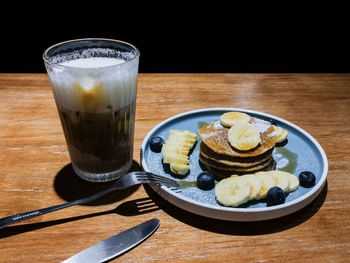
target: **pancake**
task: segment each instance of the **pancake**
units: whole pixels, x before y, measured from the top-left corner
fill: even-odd
[[[253,166],[247,167],[231,166],[227,166],[216,162],[207,158],[200,154],[199,156],[199,160],[208,167],[208,166],[219,170],[237,172],[246,172],[248,173],[257,171],[262,169],[269,165],[273,158],[272,157],[272,156],[263,162]]]
[[[259,172],[257,171],[274,170],[276,165],[272,155],[276,141],[276,135],[275,128],[270,124],[272,123],[256,118],[250,118],[249,122],[256,128],[260,136],[260,143],[253,149],[246,151],[239,150],[231,146],[228,140],[228,132],[230,128],[223,125],[218,121],[210,123],[200,128],[198,133],[202,141],[200,145],[200,152],[199,156],[200,162],[206,166],[208,170],[212,172],[220,178],[225,178],[233,174],[239,174],[237,175]]]
[[[221,124],[220,121],[213,122],[206,125],[201,128],[198,133],[204,144],[209,148],[216,153],[228,156],[237,157],[251,157],[258,156],[268,151],[274,147],[275,143],[276,135],[275,130],[272,125],[268,122],[260,119],[255,118],[251,118],[249,122],[256,127],[260,135],[261,142],[253,149],[246,151],[240,151],[231,146],[228,141],[228,132],[229,128],[226,127]]]
[[[206,158],[216,162],[220,164],[228,166],[247,167],[255,166],[267,160],[272,157],[273,148],[267,151],[260,155],[251,157],[234,157],[221,154],[219,154],[213,151],[202,142],[200,145],[200,154]]]
[[[229,177],[232,175],[243,175],[249,173],[247,172],[235,172],[224,170],[222,170],[208,166],[206,166],[208,170],[221,179]],[[272,159],[270,163],[265,167],[260,170],[253,172],[254,174],[255,173],[261,171],[268,171],[275,170],[276,166],[276,163],[274,159]],[[252,173],[252,172],[248,172],[251,173]]]

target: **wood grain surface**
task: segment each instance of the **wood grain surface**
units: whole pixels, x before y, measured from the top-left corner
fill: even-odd
[[[326,186],[318,197],[308,206],[294,214],[277,219],[252,223],[223,221],[205,218],[185,211],[170,204],[161,198],[147,186],[140,186],[110,194],[90,204],[76,206],[27,220],[0,230],[0,262],[59,262],[100,241],[149,219],[156,218],[160,219],[160,227],[150,238],[134,249],[114,260],[116,262],[339,262],[348,262],[350,257],[350,104],[350,75],[335,74],[140,74],[138,84],[135,142],[134,149],[134,169],[140,169],[140,147],[144,137],[158,123],[176,114],[201,108],[218,107],[236,107],[260,111],[281,117],[299,126],[311,134],[323,147],[329,160],[329,172]],[[0,74],[0,217],[58,204],[88,195],[105,187],[109,183],[99,184],[84,182],[75,176],[70,165],[70,161],[48,78],[46,74]]]

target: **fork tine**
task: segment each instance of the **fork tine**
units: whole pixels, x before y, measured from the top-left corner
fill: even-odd
[[[176,181],[161,179],[153,179],[152,178],[153,182],[162,184],[170,186],[179,187],[178,183]]]
[[[173,184],[178,185],[177,181],[174,180],[169,178],[157,175],[151,174],[146,175],[153,179],[161,182],[165,182]]]
[[[147,172],[144,172],[144,174],[150,177],[154,178],[158,180],[165,180],[169,182],[177,183],[178,182],[170,178],[162,176]]]
[[[165,179],[169,181],[176,182],[176,181],[170,178],[169,178],[162,176],[154,174],[148,173],[147,174],[147,175],[153,178],[160,179]]]
[[[150,179],[137,179],[139,183],[146,184],[144,183],[153,184],[158,184],[163,185],[169,187],[179,188],[179,185],[175,183],[171,182],[165,182],[167,181],[162,182],[158,180]]]
[[[170,178],[158,175],[148,172],[142,171],[137,172],[133,173],[137,176],[143,176],[143,178],[150,178],[158,180],[165,180],[169,182],[175,182],[176,184],[176,181]]]
[[[168,186],[177,187],[179,187],[178,183],[176,181],[166,177],[161,176],[146,172],[135,172],[134,175],[136,175],[137,180],[141,183],[156,183]]]
[[[153,183],[160,184],[168,186],[176,187],[180,187],[179,186],[176,181],[167,180],[151,178],[138,178],[137,180],[144,183]]]
[[[166,182],[173,183],[177,183],[176,181],[169,178],[164,177],[155,175],[147,175],[148,177],[153,179],[156,180]]]

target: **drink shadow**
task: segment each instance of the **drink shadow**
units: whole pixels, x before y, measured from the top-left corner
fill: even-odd
[[[92,182],[86,181],[77,176],[73,169],[72,164],[70,163],[62,168],[57,174],[54,181],[54,188],[58,196],[59,196],[64,200],[68,202],[83,198],[97,193],[107,188],[116,182],[116,180],[111,181],[107,182]],[[101,205],[108,204],[120,201],[124,199],[129,196],[138,189],[139,185],[137,185],[132,187],[125,189],[112,192],[98,199],[88,203],[81,205],[90,206],[96,206]],[[128,172],[137,171],[142,170],[141,166],[135,161],[133,161],[132,166]]]
[[[320,209],[326,198],[327,194],[328,184],[326,183],[319,195],[308,205],[300,210],[289,215],[274,219],[250,222],[238,222],[221,220],[204,217],[184,210],[168,202],[158,195],[150,186],[146,185],[144,187],[149,196],[157,205],[161,209],[169,215],[174,218],[181,221],[186,224],[204,230],[217,233],[242,236],[261,235],[269,234],[279,232],[298,226],[312,217]]]

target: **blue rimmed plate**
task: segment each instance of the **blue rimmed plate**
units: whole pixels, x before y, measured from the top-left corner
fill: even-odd
[[[288,131],[288,140],[286,144],[275,147],[273,154],[278,170],[285,170],[293,173],[296,175],[303,171],[312,171],[316,176],[316,185],[310,188],[305,188],[301,187],[288,195],[284,204],[275,206],[267,206],[265,201],[248,203],[243,206],[236,208],[222,206],[216,201],[214,190],[205,191],[201,190],[196,187],[190,187],[179,190],[175,190],[162,186],[152,185],[153,189],[162,197],[171,203],[190,212],[207,217],[224,220],[237,221],[255,221],[276,218],[290,214],[304,207],[314,200],[321,191],[326,181],[328,169],[328,163],[326,155],[319,143],[309,134],[299,127],[285,120],[278,117],[260,112],[235,108],[207,108],[183,113],[170,118],[162,122],[152,129],[145,138],[142,144],[141,151],[141,163],[144,170],[171,178],[177,180],[184,180],[192,182],[196,181],[197,175],[203,171],[202,167],[199,161],[199,136],[194,148],[189,157],[190,173],[183,178],[178,178],[173,175],[168,167],[162,163],[162,154],[151,151],[149,144],[150,137],[159,136],[166,140],[169,134],[169,130],[175,129],[188,130],[197,133],[200,127],[204,124],[219,120],[220,116],[224,113],[230,111],[238,111],[246,113],[253,117],[255,117],[272,122]]]

